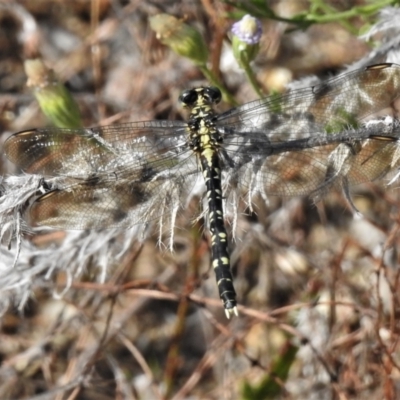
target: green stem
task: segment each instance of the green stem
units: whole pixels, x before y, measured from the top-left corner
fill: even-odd
[[[237,101],[234,98],[226,89],[220,82],[219,80],[206,65],[198,65],[200,69],[209,82],[210,82],[221,90],[222,96],[224,101],[232,105],[238,105]]]
[[[260,89],[260,85],[255,76],[253,71],[248,63],[242,62],[241,65],[246,74],[247,77],[250,83],[254,90],[260,98],[264,97],[265,96],[261,90]]]
[[[338,21],[354,17],[363,15],[367,15],[375,13],[385,6],[395,4],[399,1],[397,0],[383,0],[373,4],[362,6],[357,6],[353,7],[349,10],[342,12],[338,12],[329,14],[321,15],[310,14],[306,19],[310,20],[316,23],[322,23]]]

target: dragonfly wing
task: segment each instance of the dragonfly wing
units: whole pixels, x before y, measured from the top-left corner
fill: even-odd
[[[84,129],[70,129],[48,128],[25,131],[12,135],[4,144],[7,157],[26,172],[54,176],[68,176],[83,177],[95,174],[109,173],[118,168],[125,162],[129,162],[131,170],[142,170],[144,161],[150,156],[154,160],[158,157],[163,160],[177,156],[186,149],[185,123],[178,121],[148,121]]]
[[[356,128],[370,118],[385,115],[394,116],[398,114],[398,106],[400,79],[400,65],[394,64],[379,64],[337,76],[313,87],[294,90],[282,95],[273,95],[230,110],[218,116],[216,125],[229,136],[230,131],[249,132],[264,132],[270,141],[281,141],[306,137],[320,134],[324,132],[330,133],[339,132],[350,127]]]
[[[234,160],[234,168],[225,168],[225,185],[255,192],[261,192],[267,195],[289,196],[304,195],[314,195],[324,191],[337,184],[342,184],[345,177],[347,184],[352,185],[381,178],[399,163],[400,147],[396,138],[400,136],[399,128],[394,136],[388,136],[352,137],[350,132],[315,141],[311,141],[309,145],[297,143],[291,149],[287,143],[281,146],[269,144],[270,154],[262,157],[259,155],[251,157],[252,162],[246,162],[238,157]],[[233,157],[234,153],[228,153],[228,157]]]
[[[167,218],[173,209],[179,208],[181,200],[180,195],[184,200],[197,180],[198,172],[197,160],[187,143],[186,123],[178,121],[148,121],[85,129],[65,129],[51,128],[32,130],[18,133],[10,137],[5,144],[5,150],[9,159],[27,172],[62,177],[56,183],[56,189],[38,198],[30,208],[28,218],[33,225],[43,225],[65,229],[74,229],[128,227],[160,217]]]
[[[353,184],[375,179],[384,175],[395,162],[398,145],[399,129],[393,119],[389,124],[382,122],[369,127],[368,119],[396,115],[395,105],[400,95],[398,89],[400,82],[400,66],[393,64],[381,64],[339,76],[313,88],[296,90],[282,96],[275,96],[253,102],[218,116],[218,123],[226,145],[226,176],[228,185],[237,185],[245,189],[262,191],[267,194],[286,196],[305,195],[322,190],[346,177],[348,183]]]
[[[127,228],[137,224],[142,224],[161,217],[165,222],[170,218],[173,209],[178,209],[182,206],[181,202],[187,198],[191,189],[199,177],[197,162],[195,155],[190,155],[178,165],[156,174],[142,175],[141,179],[134,177],[111,175],[107,177],[103,175],[97,176],[63,188],[53,190],[41,196],[33,203],[28,212],[28,219],[33,226],[48,226],[63,229]]]

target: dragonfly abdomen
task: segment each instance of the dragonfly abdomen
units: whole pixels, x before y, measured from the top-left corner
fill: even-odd
[[[223,302],[228,319],[232,313],[237,315],[236,300],[236,295],[233,284],[233,279],[230,268],[230,255],[229,257],[227,234],[224,223],[221,181],[221,172],[219,162],[219,156],[216,150],[206,149],[199,155],[207,192],[208,210],[209,228],[211,235],[211,253],[212,263],[215,273],[220,297]]]

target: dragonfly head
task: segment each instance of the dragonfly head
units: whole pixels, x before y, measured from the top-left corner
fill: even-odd
[[[197,88],[186,90],[180,95],[179,100],[183,107],[192,109],[197,106],[218,104],[221,99],[221,94],[220,90],[216,87],[201,87]]]

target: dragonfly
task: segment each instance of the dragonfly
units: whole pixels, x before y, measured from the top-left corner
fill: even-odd
[[[380,178],[397,167],[400,157],[400,129],[397,117],[400,103],[400,65],[385,62],[340,75],[308,88],[294,89],[285,94],[269,96],[220,113],[215,112],[215,106],[221,99],[220,90],[214,87],[202,87],[186,90],[180,95],[180,103],[190,111],[187,121],[156,120],[77,129],[43,128],[26,130],[13,135],[4,143],[5,155],[26,173],[39,175],[45,179],[56,178],[55,186],[36,198],[27,209],[24,216],[31,226],[46,226],[66,230],[85,229],[126,228],[155,221],[174,221],[178,211],[182,209],[195,184],[200,181],[205,188],[206,212],[211,240],[211,262],[214,269],[220,296],[228,318],[238,314],[236,294],[233,283],[224,214],[229,205],[239,205],[239,198],[251,206],[254,196],[321,196],[334,186],[342,187],[345,195],[351,185]]]

